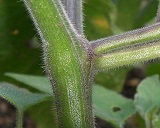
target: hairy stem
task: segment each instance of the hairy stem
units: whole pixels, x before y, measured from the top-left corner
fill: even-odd
[[[157,13],[157,17],[156,22],[160,22],[160,0],[159,0],[159,4]]]
[[[66,13],[63,8],[60,0],[24,0],[27,7],[36,26],[40,36],[43,43],[44,51],[44,57],[46,69],[49,77],[52,84],[55,98],[58,121],[58,127],[65,128],[93,128],[94,126],[93,120],[92,107],[87,107],[92,103],[88,99],[92,98],[87,98],[87,94],[86,89],[90,86],[87,81],[90,76],[87,76],[90,71],[90,63],[88,60],[88,49],[86,48],[87,42],[84,38],[78,35],[73,26],[70,22]]]
[[[16,128],[23,128],[23,111],[19,110],[17,110],[17,118],[16,122],[17,120],[16,125],[17,125]]]
[[[83,5],[82,0],[62,0],[64,6],[69,18],[77,31],[78,31],[78,33],[83,35],[83,15],[82,10],[83,6],[82,8]]]
[[[100,54],[108,52],[110,50],[127,46],[139,43],[140,44],[141,42],[141,44],[146,42],[147,41],[152,41],[152,40],[160,37],[160,23],[157,23],[151,26],[139,29],[133,31],[127,32],[123,34],[118,35],[106,38],[94,41],[91,42],[95,53],[98,54]]]
[[[143,62],[160,57],[160,43],[158,39],[156,42],[148,44],[144,46],[140,46],[135,48],[127,49],[107,54],[98,55],[95,60],[95,65],[97,70],[105,70],[107,69],[120,67],[125,66],[131,65]]]

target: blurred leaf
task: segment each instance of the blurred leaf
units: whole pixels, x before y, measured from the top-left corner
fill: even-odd
[[[144,116],[146,124],[146,126],[148,128],[152,127],[155,128],[160,128],[158,127],[157,127],[160,122],[159,123],[160,119],[159,121],[160,114],[159,116],[159,110],[160,106],[157,105],[152,107],[147,111],[145,118]]]
[[[141,8],[137,14],[137,16],[134,23],[134,28],[139,28],[144,26],[147,22],[151,20],[155,17],[156,17],[158,6],[159,3],[158,0],[151,0],[147,2],[145,6]]]
[[[52,99],[53,100],[48,100],[44,102],[40,103],[37,104],[33,106],[27,110],[30,114],[33,119],[37,122],[38,128],[51,128],[55,126],[56,127],[57,122],[55,106],[54,101],[53,93],[50,82],[49,81],[47,77],[41,76],[26,75],[22,74],[10,73],[6,73],[5,75],[23,83],[30,86],[31,87],[43,92],[48,93],[50,95],[50,99]],[[43,113],[43,117],[42,115]]]
[[[50,82],[47,77],[40,76],[26,75],[22,74],[10,73],[5,73],[5,75],[12,78],[25,84],[30,86],[31,87],[32,87],[38,90],[46,93],[53,94],[53,93]]]
[[[137,16],[137,14],[141,4],[141,0],[118,0],[117,5],[117,18],[116,22],[117,26],[121,28],[121,29],[126,31],[129,30],[133,29],[134,21]]]
[[[96,116],[97,116],[105,120],[112,122],[114,124],[118,125],[119,127],[123,125],[126,119],[135,113],[135,109],[132,100],[127,99],[116,93],[112,91],[106,90],[105,88],[95,85],[94,84],[93,97],[93,106]]]
[[[132,101],[125,98],[121,96],[116,93],[105,89],[105,88],[94,85],[93,92],[93,102],[96,116],[97,116],[105,120],[110,121],[113,123],[118,123],[118,125],[122,124],[128,117],[135,113],[135,110]],[[29,84],[33,84],[28,86],[30,86],[34,87],[34,85],[37,90],[38,88],[36,81],[41,81],[44,84],[40,84],[46,86],[46,89],[43,90],[41,89],[38,90],[43,91],[51,94],[49,87],[51,86],[47,79],[46,78],[46,77],[35,76],[27,75],[23,75],[11,73],[7,73],[7,77],[8,76],[15,79],[21,81],[19,82],[23,82],[28,85]],[[116,111],[116,109],[114,113],[114,107],[115,109],[119,108],[121,109],[120,111]],[[29,82],[31,81],[35,81],[36,82]],[[41,86],[38,87],[41,88]],[[113,97],[114,99],[114,100],[112,99]],[[108,102],[105,102],[106,101]]]
[[[155,128],[159,128],[160,124],[160,111],[159,109],[157,114],[157,110],[156,113],[154,116],[154,119],[152,120],[153,126]]]
[[[147,127],[148,126],[153,125],[152,122],[160,108],[160,100],[158,96],[160,93],[160,85],[159,76],[157,75],[153,75],[155,76],[149,77],[147,78],[140,83],[137,89],[137,94],[136,94],[134,103],[138,111],[142,117],[143,118],[145,119]]]
[[[53,100],[47,100],[49,101],[45,101],[37,104],[31,107],[26,111],[29,112],[30,115],[32,119],[36,122],[37,122],[37,127],[40,128],[57,128],[56,126],[58,122],[57,121],[56,114],[55,116],[55,111],[54,109],[56,108],[53,108]]]
[[[33,46],[33,41],[31,40],[32,38],[35,34],[34,28],[25,8],[22,2],[23,1],[9,0],[0,0],[0,51],[0,80],[4,80],[7,78],[4,78],[3,73],[7,71],[29,73],[29,72],[35,74],[41,74],[41,69],[39,65],[41,63],[40,58],[40,51]]]
[[[157,69],[160,69],[160,61],[156,61],[155,63],[150,63],[147,65],[146,72],[148,76],[154,75],[156,73],[160,75],[160,70]]]
[[[24,110],[33,105],[42,101],[47,100],[45,99],[49,98],[49,95],[36,93],[32,93],[28,91],[25,89],[19,88],[11,84],[7,83],[0,83],[0,96],[2,97],[12,104],[19,110]]]
[[[112,24],[114,24],[116,16],[116,10],[115,5],[112,0],[86,0],[84,4],[84,9],[85,19],[85,23],[84,21],[86,28],[85,26],[85,31],[87,38],[87,39],[92,40],[108,36],[113,34],[112,29]]]
[[[95,77],[94,83],[95,82],[97,84],[102,85],[102,86],[107,88],[113,90],[120,92],[122,90],[122,86],[124,83],[126,75],[126,72],[128,72],[129,68],[128,69],[124,68],[120,68],[122,69],[115,70],[104,72],[98,73]]]
[[[148,110],[152,108],[152,107],[158,105],[156,104],[160,104],[160,99],[157,97],[160,93],[160,86],[159,77],[158,75],[154,75],[156,76],[149,77],[142,81],[139,85],[137,89],[137,93],[135,97],[135,104],[137,108],[137,109],[140,113],[142,117],[143,116],[144,117]]]

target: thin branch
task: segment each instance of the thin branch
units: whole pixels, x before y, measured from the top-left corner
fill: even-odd
[[[17,118],[16,116],[17,120],[16,118],[17,123],[16,121],[17,128],[23,128],[23,111],[21,110],[17,110],[17,116],[16,114]]]
[[[160,0],[159,0],[159,4],[157,13],[157,17],[156,22],[160,22]]]
[[[75,28],[78,32],[79,34],[83,35],[83,16],[82,9],[83,3],[82,5],[82,0],[61,0],[64,6],[69,18],[71,21],[71,22]]]
[[[160,40],[157,40],[157,41],[147,44],[137,47],[118,51],[112,53],[99,55],[95,58],[95,64],[96,70],[104,70],[114,68],[126,66],[135,64],[144,62],[150,60],[160,57]]]
[[[97,54],[106,53],[107,51],[122,47],[127,47],[125,46],[133,45],[139,43],[145,43],[146,41],[150,41],[152,40],[160,37],[160,23],[157,23],[151,26],[147,27],[146,27],[139,29],[127,32],[126,33],[114,36],[113,36],[106,38],[101,39],[94,41],[90,42],[93,44],[91,44],[93,48],[95,53]]]

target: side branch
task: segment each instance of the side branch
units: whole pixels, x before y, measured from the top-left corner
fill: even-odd
[[[91,44],[93,48],[95,53],[98,54],[106,53],[107,52],[111,50],[132,45],[140,43],[144,43],[148,41],[152,41],[152,40],[160,37],[160,23],[157,23],[151,26],[147,27],[146,27],[139,29],[127,32],[126,33],[114,36],[113,36],[106,38],[101,39],[94,41],[90,42],[93,44]]]
[[[62,2],[64,6],[69,18],[73,24],[73,25],[78,32],[79,34],[83,34],[83,16],[82,9],[83,3],[82,5],[82,0],[62,0]]]
[[[160,57],[160,40],[156,40],[158,41],[145,45],[134,48],[123,50],[125,51],[121,50],[116,52],[114,52],[107,54],[98,55],[95,59],[95,64],[96,70],[103,70],[115,68],[120,67],[131,65],[144,62],[150,60]]]

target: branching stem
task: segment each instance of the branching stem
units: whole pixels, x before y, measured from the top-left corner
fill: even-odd
[[[141,44],[146,42],[147,41],[152,41],[152,40],[160,37],[160,23],[157,23],[151,26],[139,29],[133,31],[127,32],[123,34],[118,35],[106,38],[94,41],[91,42],[95,53],[98,54],[106,53],[106,52],[117,48],[124,47],[135,44],[140,43],[138,44],[142,43]]]
[[[160,43],[158,39],[156,42],[140,46],[135,48],[131,48],[127,50],[127,49],[111,53],[107,54],[102,54],[97,56],[95,60],[95,66],[97,70],[105,70],[119,67],[131,65],[144,62],[146,61],[160,57]]]
[[[94,72],[94,68],[97,70],[102,70],[119,67],[136,63],[142,62],[159,57],[160,57],[160,46],[159,42],[160,34],[160,23],[156,23],[155,25],[132,31],[119,35],[90,42],[91,44],[82,36],[83,32],[82,15],[82,0],[23,0],[32,18],[43,43],[44,55],[45,64],[47,73],[52,84],[55,98],[56,106],[57,117],[58,127],[63,128],[94,128],[94,120],[92,110],[92,85],[91,87]],[[18,128],[22,128],[22,113],[18,113]],[[136,44],[143,44],[133,48],[132,46]],[[131,46],[131,49],[126,48],[127,46]],[[62,1],[65,8],[65,10],[62,5]],[[123,48],[123,50],[120,50],[118,48]],[[145,44],[149,42],[153,43]],[[114,51],[115,49],[119,50]],[[108,53],[108,51],[112,51]]]

